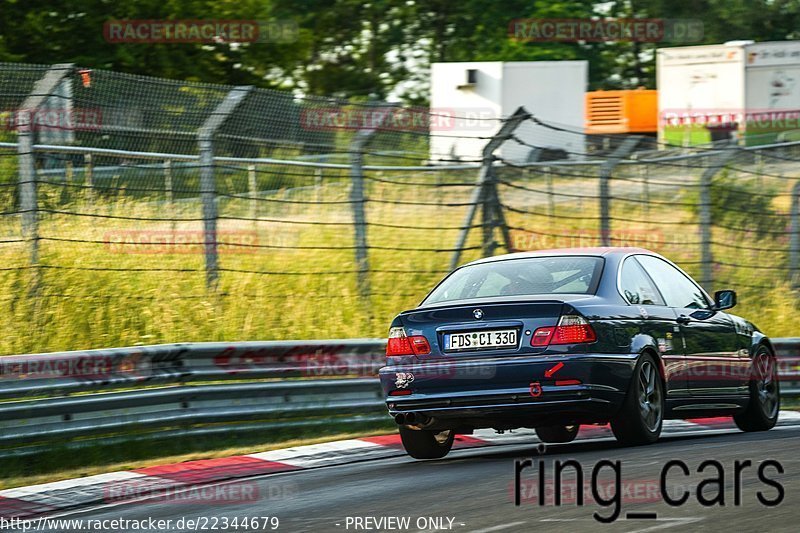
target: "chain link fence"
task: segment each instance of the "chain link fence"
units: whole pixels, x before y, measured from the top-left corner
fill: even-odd
[[[451,116],[396,105],[301,96],[264,89],[181,82],[64,66],[0,65],[0,258],[0,324],[6,333],[0,341],[0,354],[160,342],[381,336],[394,313],[413,306],[452,267],[477,257],[510,251],[598,245],[641,246],[665,254],[702,281],[707,290],[732,287],[740,292],[741,312],[775,335],[789,335],[800,252],[798,142],[745,148],[730,144],[688,148],[660,145],[650,137],[587,136],[572,127],[540,122],[532,108],[502,119],[479,118],[481,135],[460,134],[458,110]],[[454,158],[438,141],[476,143],[474,159]],[[567,141],[568,150],[554,151],[545,131]]]

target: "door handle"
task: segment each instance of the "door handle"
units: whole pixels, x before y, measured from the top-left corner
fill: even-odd
[[[682,324],[683,325],[689,324],[691,320],[688,316],[684,315],[680,315],[676,320],[678,324]]]

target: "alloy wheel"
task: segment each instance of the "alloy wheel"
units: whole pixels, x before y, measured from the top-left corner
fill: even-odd
[[[774,418],[778,405],[778,400],[777,385],[775,377],[775,360],[768,353],[761,351],[756,356],[753,367],[756,373],[756,379],[755,383],[759,401],[765,415],[769,418]]]
[[[639,403],[642,420],[649,431],[655,432],[661,422],[662,413],[661,396],[659,384],[659,377],[655,367],[650,361],[645,361],[640,367],[638,379],[639,381]]]

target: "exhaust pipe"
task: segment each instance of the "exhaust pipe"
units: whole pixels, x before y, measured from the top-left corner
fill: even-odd
[[[421,413],[410,412],[408,413],[398,413],[394,418],[395,422],[399,425],[424,426],[433,420],[425,414]]]
[[[423,426],[427,424],[431,419],[430,417],[422,413],[408,412],[410,413],[401,414],[397,415],[395,419],[399,424],[417,426]]]
[[[429,424],[432,420],[430,417],[424,414],[420,413],[416,413],[415,416],[415,424],[419,426],[424,426]]]

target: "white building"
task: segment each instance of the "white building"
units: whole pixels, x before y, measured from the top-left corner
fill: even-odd
[[[478,160],[487,137],[491,137],[499,128],[500,120],[477,120],[506,118],[522,105],[539,120],[559,126],[571,131],[564,132],[527,122],[514,133],[527,145],[511,141],[505,142],[498,152],[502,158],[514,161],[535,160],[538,156],[534,147],[561,149],[573,156],[585,153],[584,136],[584,102],[588,79],[588,61],[501,62],[471,62],[433,63],[431,77],[431,109],[432,113],[430,155],[431,160]]]
[[[739,135],[744,137],[747,144],[761,144],[775,141],[782,131],[800,129],[800,41],[788,41],[755,43],[751,41],[734,41],[724,44],[658,49],[657,54],[657,75],[660,140],[680,144],[701,142],[698,133],[706,124],[723,123],[737,123]]]

